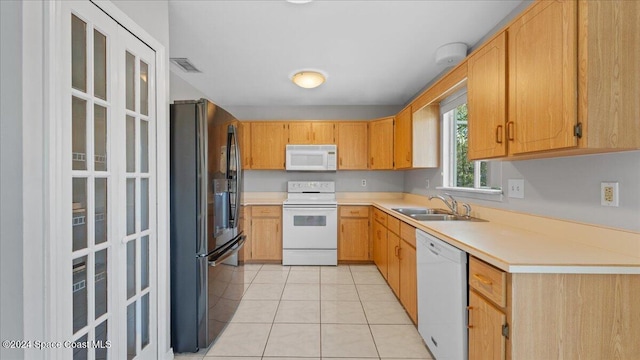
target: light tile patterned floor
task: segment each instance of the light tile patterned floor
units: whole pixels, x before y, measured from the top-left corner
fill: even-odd
[[[432,359],[414,325],[374,265],[342,265],[335,267],[260,265],[252,264],[245,267],[246,292],[232,321],[217,341],[211,347],[196,354],[175,354],[177,360],[312,360],[329,359],[333,360],[380,359],[384,360],[401,359]]]

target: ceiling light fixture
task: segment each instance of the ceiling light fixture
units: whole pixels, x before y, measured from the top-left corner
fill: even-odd
[[[313,0],[285,0],[288,2],[294,4],[304,4],[309,3]]]
[[[467,54],[467,45],[463,43],[449,43],[451,44],[446,44],[440,47],[436,50],[436,65],[442,65],[451,66],[457,64],[461,60],[465,58]]]
[[[292,77],[291,75],[291,80],[297,85],[303,88],[312,89],[310,88],[315,88],[319,86],[325,82],[326,76],[320,72],[316,71],[309,70],[297,71]]]

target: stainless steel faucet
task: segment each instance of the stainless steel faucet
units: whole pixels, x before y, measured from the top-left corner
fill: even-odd
[[[449,200],[448,200],[443,196],[441,195],[429,196],[429,200],[431,200],[435,198],[442,200],[445,204],[452,212],[453,214],[457,215],[457,202],[453,197],[453,196],[447,193],[443,194],[449,198]]]

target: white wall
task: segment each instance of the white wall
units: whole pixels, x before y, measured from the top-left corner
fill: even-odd
[[[202,98],[207,98],[205,94],[201,92],[179,76],[172,70],[170,73],[170,101],[172,102],[176,100],[194,100]]]
[[[22,228],[23,218],[22,194],[23,190],[22,143],[22,3],[15,1],[0,1],[0,76],[1,80],[0,85],[0,320],[0,339],[24,339],[23,313],[23,234]],[[0,359],[23,358],[24,352],[20,350],[11,350],[0,346]]]
[[[541,215],[635,231],[640,231],[640,151],[626,152],[522,161],[500,161],[502,174],[501,178],[502,188],[506,189],[508,179],[525,179],[525,199],[508,198],[505,193],[501,201],[487,201],[472,199],[468,201],[483,205],[528,213]],[[414,170],[406,173],[404,191],[424,195],[439,193],[434,187],[442,184],[441,169],[435,170]],[[605,207],[600,205],[600,184],[604,181],[619,181],[620,197],[620,207]],[[425,189],[425,179],[430,179],[430,189]]]

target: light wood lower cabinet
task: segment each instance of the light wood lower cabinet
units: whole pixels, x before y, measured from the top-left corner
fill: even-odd
[[[502,333],[502,327],[506,322],[506,315],[482,297],[472,290],[469,294],[468,332],[469,350],[468,358],[475,360],[504,360],[506,356],[506,340]]]
[[[372,228],[373,244],[373,258],[374,262],[385,279],[387,279],[387,238],[386,219],[386,215],[384,218],[385,222],[384,223],[378,218],[376,216],[377,209],[374,209],[374,219]]]
[[[390,231],[387,231],[387,250],[388,248],[387,257],[387,281],[389,285],[398,298],[400,295],[400,260],[399,256],[400,248],[400,237],[396,234]]]
[[[251,206],[251,260],[268,261],[282,261],[282,210],[281,206]]]
[[[340,216],[339,221],[338,254],[338,261],[365,261],[370,260],[369,241],[369,211],[368,206],[340,206],[339,211]]]
[[[415,228],[405,223],[401,223],[401,237],[399,255],[400,277],[399,296],[402,303],[413,322],[417,325],[417,274],[416,239]]]

